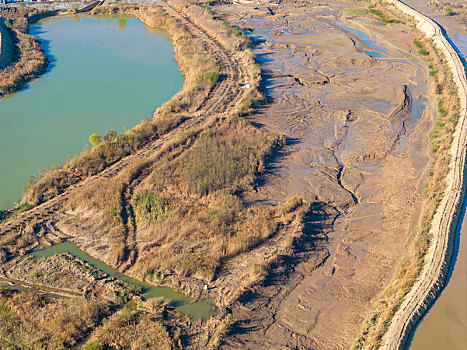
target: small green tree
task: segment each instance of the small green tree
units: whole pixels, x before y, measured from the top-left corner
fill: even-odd
[[[89,142],[94,146],[98,145],[102,140],[101,135],[95,133],[89,136]]]
[[[108,141],[111,140],[115,139],[118,135],[117,131],[113,130],[107,130],[106,134],[104,136],[104,140]]]

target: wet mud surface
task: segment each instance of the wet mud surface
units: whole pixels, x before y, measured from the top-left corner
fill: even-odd
[[[253,204],[274,204],[296,194],[302,194],[314,206],[302,246],[291,260],[277,265],[264,283],[251,289],[232,310],[234,324],[225,340],[225,348],[348,348],[357,335],[372,303],[392,277],[399,261],[410,248],[410,230],[416,223],[423,176],[429,160],[428,135],[434,110],[426,84],[426,64],[411,44],[414,38],[407,27],[399,24],[381,25],[376,17],[347,17],[343,10],[355,3],[310,1],[305,3],[283,2],[277,6],[267,7],[256,4],[226,5],[213,7],[215,13],[250,33],[257,41],[256,52],[266,77],[264,88],[270,102],[251,118],[254,123],[287,136],[288,144],[255,193],[249,194],[246,199]]]
[[[457,33],[467,35],[467,4],[463,1],[439,0],[435,1],[415,0],[403,0],[404,3],[431,18],[439,24],[449,33]],[[446,8],[450,8],[453,13],[451,15],[447,15]]]

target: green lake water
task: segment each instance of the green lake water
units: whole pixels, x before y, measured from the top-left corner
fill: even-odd
[[[42,42],[41,46],[51,62],[47,73],[13,96],[0,100],[0,209],[6,209],[21,199],[23,188],[31,175],[37,175],[40,169],[63,163],[67,156],[76,154],[89,145],[88,136],[95,132],[103,135],[107,129],[112,129],[122,132],[125,126],[130,128],[145,118],[151,118],[154,110],[181,89],[183,79],[174,58],[173,48],[165,32],[148,28],[137,19],[129,16],[118,16],[95,17],[79,15],[71,17],[54,17],[42,20],[31,28],[29,32]]]
[[[173,306],[177,308],[180,312],[188,314],[195,319],[200,318],[206,319],[218,312],[211,303],[200,301],[194,302],[182,294],[166,287],[157,287],[121,274],[116,270],[102,262],[81,251],[74,243],[67,241],[47,248],[33,251],[32,255],[37,258],[43,258],[67,252],[76,257],[86,262],[96,268],[106,273],[110,276],[141,288],[144,298],[162,297],[170,301]]]

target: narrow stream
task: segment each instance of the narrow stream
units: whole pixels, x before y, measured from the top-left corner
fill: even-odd
[[[109,16],[95,16],[77,15],[75,16],[46,18],[30,28],[30,33],[41,41],[41,46],[50,62],[48,72],[18,93],[0,101],[0,209],[8,208],[21,198],[22,188],[29,176],[37,174],[39,170],[64,161],[67,156],[76,154],[88,145],[88,136],[95,132],[102,134],[110,128],[122,132],[125,126],[131,127],[145,118],[151,118],[153,111],[181,88],[183,80],[174,58],[173,48],[166,32],[146,27],[136,17],[127,15]],[[197,302],[167,287],[157,287],[121,274],[113,268],[83,252],[71,242],[65,242],[31,253],[37,258],[68,252],[111,276],[141,288],[144,298],[162,297],[169,300],[181,312],[191,315],[194,319],[201,318],[206,319],[217,312],[212,304],[207,302]]]
[[[180,312],[191,315],[195,319],[201,318],[205,320],[218,312],[211,303],[204,301],[193,302],[193,300],[180,293],[176,292],[168,287],[158,287],[132,278],[119,273],[118,271],[101,261],[96,259],[79,249],[74,243],[68,241],[42,249],[36,250],[31,253],[35,258],[44,258],[63,253],[68,253],[113,277],[125,282],[141,288],[143,293],[142,295],[145,299],[157,297],[162,297],[170,301],[173,306]]]
[[[370,36],[362,31],[350,27],[339,21],[335,23],[341,28],[351,33],[358,35],[360,41],[370,48],[376,51],[364,50],[362,51],[371,57],[376,58],[382,58],[386,57],[385,53],[389,50],[384,47],[377,45],[376,41],[370,39]]]

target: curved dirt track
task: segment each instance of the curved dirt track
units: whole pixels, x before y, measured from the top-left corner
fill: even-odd
[[[80,188],[91,184],[103,178],[111,178],[117,175],[124,169],[131,166],[139,160],[148,160],[162,149],[167,141],[171,140],[182,131],[201,125],[206,122],[214,115],[222,116],[228,114],[242,102],[248,91],[239,86],[238,81],[247,81],[251,80],[240,61],[206,32],[197,26],[182,14],[167,5],[162,5],[171,16],[183,22],[190,32],[205,43],[210,52],[210,56],[217,60],[220,68],[220,72],[224,79],[216,84],[206,99],[196,111],[182,122],[182,124],[143,147],[135,153],[124,158],[92,177],[87,178],[68,188],[62,193],[48,201],[37,206],[26,212],[18,214],[0,225],[0,236],[23,229],[28,225],[44,225],[52,220],[55,214],[60,213],[63,203]]]
[[[433,21],[415,10],[397,0],[387,0],[392,4],[417,21],[417,28],[424,33],[427,38],[431,38],[439,50],[443,53],[452,72],[454,81],[458,89],[460,104],[460,118],[455,131],[450,152],[451,156],[450,171],[446,179],[446,187],[444,196],[433,219],[431,232],[433,239],[425,260],[425,264],[420,276],[406,297],[398,311],[394,316],[391,324],[383,339],[381,349],[397,349],[404,348],[408,338],[417,323],[442,290],[448,274],[453,251],[454,238],[463,204],[466,186],[464,181],[467,138],[467,80],[464,67],[459,57],[443,34],[441,27]]]
[[[0,225],[0,235],[19,230],[29,224],[47,224],[60,214],[62,205],[70,195],[72,196],[77,188],[90,185],[101,178],[111,178],[119,174],[122,170],[131,166],[136,162],[143,160],[147,161],[156,156],[175,135],[181,130],[186,130],[209,121],[209,117],[219,114],[216,110],[222,110],[228,113],[240,103],[247,92],[236,84],[236,80],[241,82],[250,80],[241,63],[209,35],[172,8],[166,8],[172,15],[183,20],[189,29],[209,46],[212,56],[218,60],[221,72],[227,78],[215,86],[199,110],[188,118],[178,127],[150,143],[136,153],[125,158],[95,176],[86,179],[70,187],[62,194],[41,205],[10,220]],[[352,268],[353,258],[352,254],[361,250],[337,247],[331,254],[319,247],[314,236],[312,242],[307,243],[314,246],[304,250],[303,255],[295,258],[304,262],[299,266],[290,268],[290,276],[278,269],[274,282],[281,282],[291,288],[285,288],[274,297],[272,287],[267,290],[269,294],[258,288],[258,294],[264,295],[264,302],[269,299],[267,304],[260,300],[256,303],[257,310],[241,306],[240,311],[250,323],[245,328],[245,333],[253,332],[256,325],[266,325],[254,312],[260,309],[271,311],[270,319],[274,322],[272,327],[268,327],[270,335],[284,339],[289,335],[285,332],[290,324],[291,329],[300,323],[303,328],[303,335],[298,334],[292,334],[289,344],[295,343],[297,348],[315,348],[319,346],[324,348],[325,343],[312,342],[308,332],[310,310],[316,310],[317,302],[311,306],[314,297],[320,294],[326,294],[330,289],[324,289],[324,282],[318,284],[320,276],[314,277],[317,282],[308,277],[304,284],[302,281],[321,265],[321,270],[326,270],[326,281],[330,280],[332,275],[336,275],[345,268]],[[427,256],[433,257],[432,261],[437,262],[438,266],[430,265],[425,270],[433,271],[428,276],[437,278],[447,271],[448,264],[444,264],[446,253],[452,245],[450,232],[454,229],[456,220],[452,220],[460,207],[459,199],[461,195],[459,186],[463,183],[462,167],[453,167],[449,176],[451,180],[444,199],[441,205],[445,210],[439,212],[440,219],[435,218],[434,226],[440,227],[439,232],[445,232],[444,237],[441,233]],[[354,202],[352,195],[355,192],[359,202],[358,208],[351,208],[338,223],[349,225],[355,222],[360,223],[363,218],[360,214],[365,211],[363,206],[371,202],[362,202],[358,189],[361,185],[352,176],[355,168],[343,165],[335,155],[328,157],[332,167],[329,167],[330,178],[335,179],[333,186],[333,191],[323,192],[321,197],[329,199],[331,193],[341,194],[342,198],[335,199],[335,203],[343,203],[340,207],[345,208]],[[406,311],[403,315],[393,321],[394,330],[392,334],[401,335],[399,345],[392,343],[398,338],[387,335],[391,341],[387,348],[401,347],[414,322],[419,305],[426,299],[430,297],[429,293],[437,284],[429,284],[430,280],[426,278],[427,283],[423,290],[427,291],[424,298],[420,293],[416,293],[412,303],[404,303],[403,307]],[[452,154],[454,163],[463,165],[465,157],[464,148],[459,146],[465,144],[465,133],[458,130],[464,130],[465,117],[460,120],[454,140]],[[345,121],[339,121],[340,127],[331,132],[339,136],[342,130],[352,129],[353,118],[350,113],[344,115]],[[302,320],[290,311],[293,307],[302,309],[308,314]],[[345,323],[347,315],[339,309],[339,322]],[[333,310],[323,308],[323,312],[316,314],[316,323],[320,316],[328,313]],[[328,346],[333,346],[337,349],[342,343],[339,339],[334,343],[327,342]],[[321,213],[317,203],[316,215],[326,217],[327,213]],[[288,321],[282,329],[277,325],[283,320]],[[319,217],[309,219],[323,222],[327,219]],[[308,112],[311,108],[304,101],[304,110]],[[356,294],[360,294],[370,288],[356,290]],[[324,228],[319,227],[319,237],[323,235]],[[344,285],[343,289],[352,290],[353,286]],[[465,116],[465,97],[463,101],[463,116]],[[232,342],[232,348],[237,347],[240,343]],[[332,218],[328,218],[329,225],[334,225]],[[366,229],[363,224],[359,224],[359,230]],[[323,304],[331,304],[331,300],[324,300]],[[356,308],[363,309],[360,301]],[[295,102],[295,108],[301,108],[299,104]],[[334,329],[332,333],[338,333],[340,329]],[[258,336],[258,345],[263,340]],[[243,343],[243,347],[248,349],[248,344]],[[326,154],[335,154],[328,150]],[[49,230],[53,233],[53,224]],[[277,312],[282,304],[282,311]],[[373,255],[381,261],[380,256]],[[317,289],[308,288],[315,285]],[[363,254],[355,253],[357,257]],[[239,263],[239,269],[244,268]],[[309,299],[302,299],[305,295]],[[361,281],[366,282],[361,276]],[[384,260],[384,264],[390,264]],[[255,306],[252,302],[249,306]],[[282,48],[277,44],[278,49]]]

